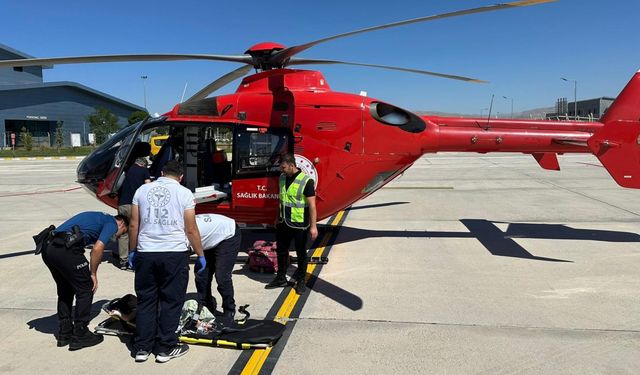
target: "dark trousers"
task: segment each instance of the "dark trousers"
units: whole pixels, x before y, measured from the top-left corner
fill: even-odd
[[[73,298],[76,297],[76,307],[73,321],[87,324],[91,319],[90,315],[93,296],[92,290],[93,284],[91,278],[90,267],[87,259],[84,255],[84,250],[81,246],[68,249],[63,244],[51,243],[42,250],[42,257],[45,264],[51,273],[56,284],[58,298],[57,307],[57,315],[59,320],[71,320]]]
[[[277,250],[278,268],[277,277],[285,277],[289,263],[289,247],[292,239],[294,241],[297,258],[297,270],[292,277],[297,280],[303,280],[306,274],[307,268],[307,247],[308,229],[295,229],[288,226],[284,223],[278,223],[276,236],[277,242]]]
[[[224,311],[235,311],[234,290],[232,280],[232,273],[241,244],[241,230],[236,226],[236,231],[234,236],[219,243],[216,247],[209,249],[205,249],[204,253],[207,264],[206,270],[199,275],[196,273],[195,280],[199,300],[213,313],[217,307],[216,299],[212,296],[212,282],[214,274],[217,285],[217,289],[222,298],[222,306]],[[196,272],[200,269],[195,268]]]
[[[136,331],[134,342],[134,350],[154,351],[157,353],[166,352],[178,345],[176,331],[178,326],[183,304],[185,300],[188,281],[188,252],[184,252],[138,252],[135,259],[135,289],[137,296]]]

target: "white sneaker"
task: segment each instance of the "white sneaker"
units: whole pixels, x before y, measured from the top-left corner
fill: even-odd
[[[177,344],[174,348],[167,352],[159,353],[156,356],[156,362],[163,363],[170,361],[171,359],[179,357],[187,353],[189,349],[189,346],[185,344]]]
[[[150,352],[142,350],[140,350],[136,353],[135,358],[135,362],[144,362],[149,359],[150,353]]]

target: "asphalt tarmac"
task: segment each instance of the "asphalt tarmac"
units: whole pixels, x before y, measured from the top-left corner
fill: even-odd
[[[249,304],[253,318],[275,317],[287,325],[285,336],[269,351],[243,351],[191,345],[188,355],[165,364],[134,363],[125,340],[110,336],[100,345],[74,352],[56,346],[53,334],[57,330],[55,284],[39,256],[34,256],[31,236],[50,223],[57,224],[86,209],[113,212],[74,183],[77,160],[0,160],[0,321],[0,374],[84,374],[88,373],[187,374],[223,374],[255,371],[278,374],[514,374],[638,374],[640,365],[640,191],[618,187],[594,157],[586,155],[560,156],[561,172],[542,170],[531,156],[511,154],[499,155],[446,154],[425,156],[398,179],[345,212],[325,221],[318,250],[329,257],[329,264],[314,266],[307,293],[300,298],[286,290],[264,290],[272,275],[250,272],[240,261],[233,272],[237,304]],[[92,328],[107,316],[99,309],[104,302],[133,291],[133,274],[104,261],[98,270],[99,288],[94,297]],[[245,244],[256,238],[270,238],[271,232],[245,232]],[[188,292],[196,292],[191,280]]]

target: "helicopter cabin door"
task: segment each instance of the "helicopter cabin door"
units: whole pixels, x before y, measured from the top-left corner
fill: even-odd
[[[135,142],[144,128],[150,126],[151,122],[163,121],[163,119],[155,119],[150,121],[144,121],[140,123],[129,126],[112,136],[106,143],[113,143],[112,149],[118,146],[118,150],[115,153],[112,166],[106,175],[103,184],[99,188],[97,194],[99,198],[106,195],[115,200],[125,177],[124,171],[140,154],[148,154],[149,144],[146,142]]]
[[[233,170],[232,199],[234,210],[251,212],[255,212],[254,221],[247,218],[249,222],[259,223],[272,225],[277,215],[279,199],[279,191],[278,182],[280,174],[280,159],[282,155],[293,151],[293,140],[289,129],[241,126],[235,131]]]
[[[188,126],[184,128],[184,177],[182,183],[188,188],[194,192],[196,203],[200,205],[201,212],[209,212],[213,210],[218,210],[222,207],[229,208],[231,197],[233,144],[233,125],[224,123],[220,124],[211,124],[195,126]]]

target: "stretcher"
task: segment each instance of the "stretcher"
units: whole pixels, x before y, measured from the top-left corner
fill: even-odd
[[[270,320],[249,319],[250,315],[246,308],[250,305],[241,306],[237,311],[243,316],[230,323],[225,324],[195,300],[187,300],[184,305],[178,330],[178,339],[182,342],[192,344],[239,349],[258,349],[272,347],[282,335],[285,328],[283,324]],[[96,325],[95,333],[125,337],[133,337],[135,330],[135,308],[126,307],[125,298],[131,307],[132,294],[122,298],[118,298],[105,303],[102,308],[110,317]]]
[[[220,185],[215,184],[212,186],[208,186],[196,188],[194,194],[195,204],[204,203],[213,201],[226,200],[228,195],[226,192],[218,190]]]

